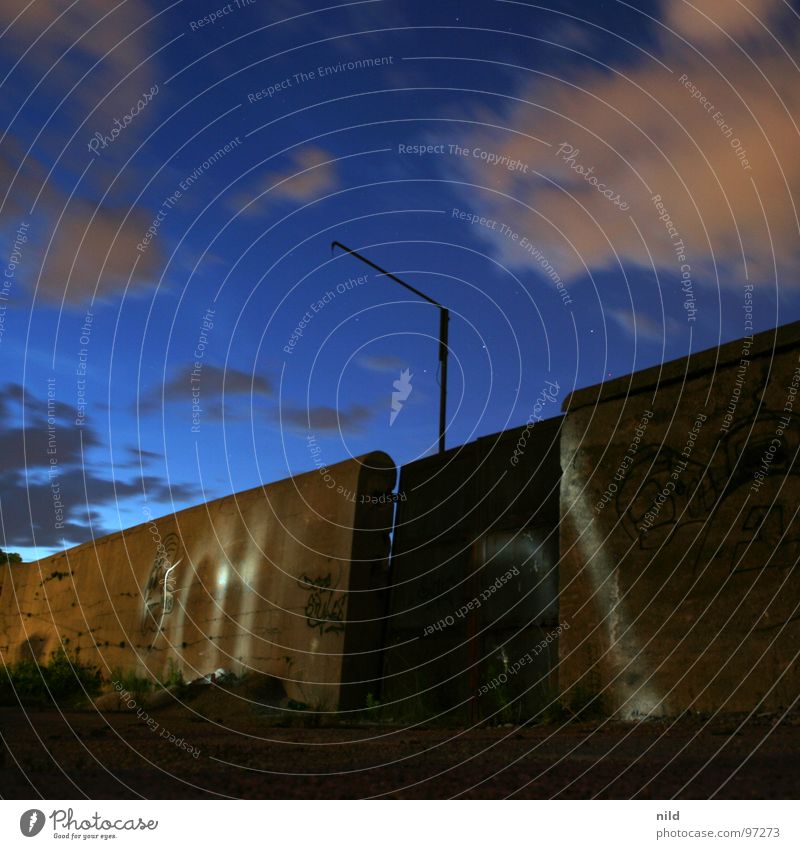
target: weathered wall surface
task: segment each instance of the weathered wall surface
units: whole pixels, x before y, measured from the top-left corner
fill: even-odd
[[[574,394],[566,400],[562,442],[560,616],[571,624],[560,642],[560,686],[566,700],[583,701],[601,695],[607,709],[623,716],[676,714],[684,710],[733,712],[787,707],[800,693],[800,679],[796,659],[800,638],[800,554],[799,487],[800,324],[794,324]]]
[[[521,719],[535,714],[553,695],[552,667],[557,657],[557,640],[536,651],[538,644],[557,629],[558,483],[559,478],[558,431],[560,418],[497,434],[402,467],[399,503],[393,547],[391,608],[387,623],[387,644],[383,698],[397,714],[436,716],[451,710],[450,717],[504,716]],[[527,655],[531,654],[509,677],[508,670]]]
[[[68,648],[110,674],[116,667],[164,675],[174,666],[190,680],[222,667],[238,673],[252,669],[284,679],[288,696],[316,708],[361,707],[379,675],[381,625],[372,614],[384,608],[391,504],[372,504],[373,497],[392,491],[397,471],[387,454],[375,453],[330,467],[326,475],[316,471],[197,506],[69,550],[30,565],[7,567],[0,599],[0,653],[7,662],[31,655],[44,660],[64,639]]]

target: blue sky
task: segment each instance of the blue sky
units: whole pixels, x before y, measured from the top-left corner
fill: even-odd
[[[570,391],[745,335],[745,306],[752,298],[754,331],[798,319],[798,305],[798,19],[795,7],[780,0],[737,2],[493,2],[230,3],[120,4],[81,0],[66,9],[54,0],[3,3],[0,95],[7,118],[0,147],[4,280],[0,290],[3,424],[2,511],[5,546],[31,558],[193,504],[381,448],[401,464],[437,450],[437,311],[343,253],[330,253],[334,238],[364,253],[451,309],[448,447],[525,422],[547,381],[559,383],[559,404]],[[412,390],[390,426],[393,385],[408,368]]]

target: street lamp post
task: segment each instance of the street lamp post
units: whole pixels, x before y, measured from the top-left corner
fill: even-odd
[[[439,342],[440,384],[439,436],[439,453],[445,452],[446,406],[447,383],[449,310],[439,303],[422,292],[376,264],[356,251],[337,241],[333,241],[331,247],[333,251],[338,247],[396,282],[427,302],[439,309],[440,313]]]

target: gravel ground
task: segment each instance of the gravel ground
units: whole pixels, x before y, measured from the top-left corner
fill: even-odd
[[[135,711],[115,712],[0,709],[0,724],[5,750],[0,768],[0,795],[4,798],[305,798],[555,798],[797,798],[800,794],[800,722],[795,718],[779,722],[766,716],[741,727],[738,720],[626,723],[605,723],[489,728],[404,728],[353,723],[312,728],[293,725],[249,710],[234,710],[210,696],[203,705],[171,705],[138,718]]]
[[[0,761],[0,795],[4,798],[92,799],[167,798],[350,799],[372,797],[411,798],[691,798],[797,798],[800,794],[797,753],[800,748],[800,717],[761,717],[745,724],[731,717],[705,722],[696,717],[678,722],[602,722],[512,727],[405,727],[328,718],[310,717],[267,709],[256,684],[192,688],[170,695],[163,691],[151,697],[148,709],[134,701],[116,711],[80,710],[67,711],[0,708],[0,726],[4,747]]]

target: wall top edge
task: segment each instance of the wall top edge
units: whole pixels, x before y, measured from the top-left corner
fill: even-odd
[[[150,519],[121,531],[117,531],[62,550],[36,561],[15,565],[16,569],[67,558],[87,549],[94,549],[108,544],[127,535],[139,532],[154,522],[158,523],[166,519],[177,518],[204,507],[207,509],[231,501],[248,498],[256,493],[286,484],[290,479],[299,482],[320,475],[319,468],[223,496]],[[396,470],[396,465],[390,456],[382,451],[373,451],[356,457],[341,461],[328,467],[331,471],[355,462],[365,469]]]
[[[710,374],[741,360],[745,342],[750,341],[748,356],[751,360],[777,354],[787,349],[800,347],[800,321],[798,321],[707,349],[602,383],[575,390],[566,397],[562,405],[562,411],[566,413],[574,412],[579,409],[642,393],[671,384],[687,381],[703,375]]]

